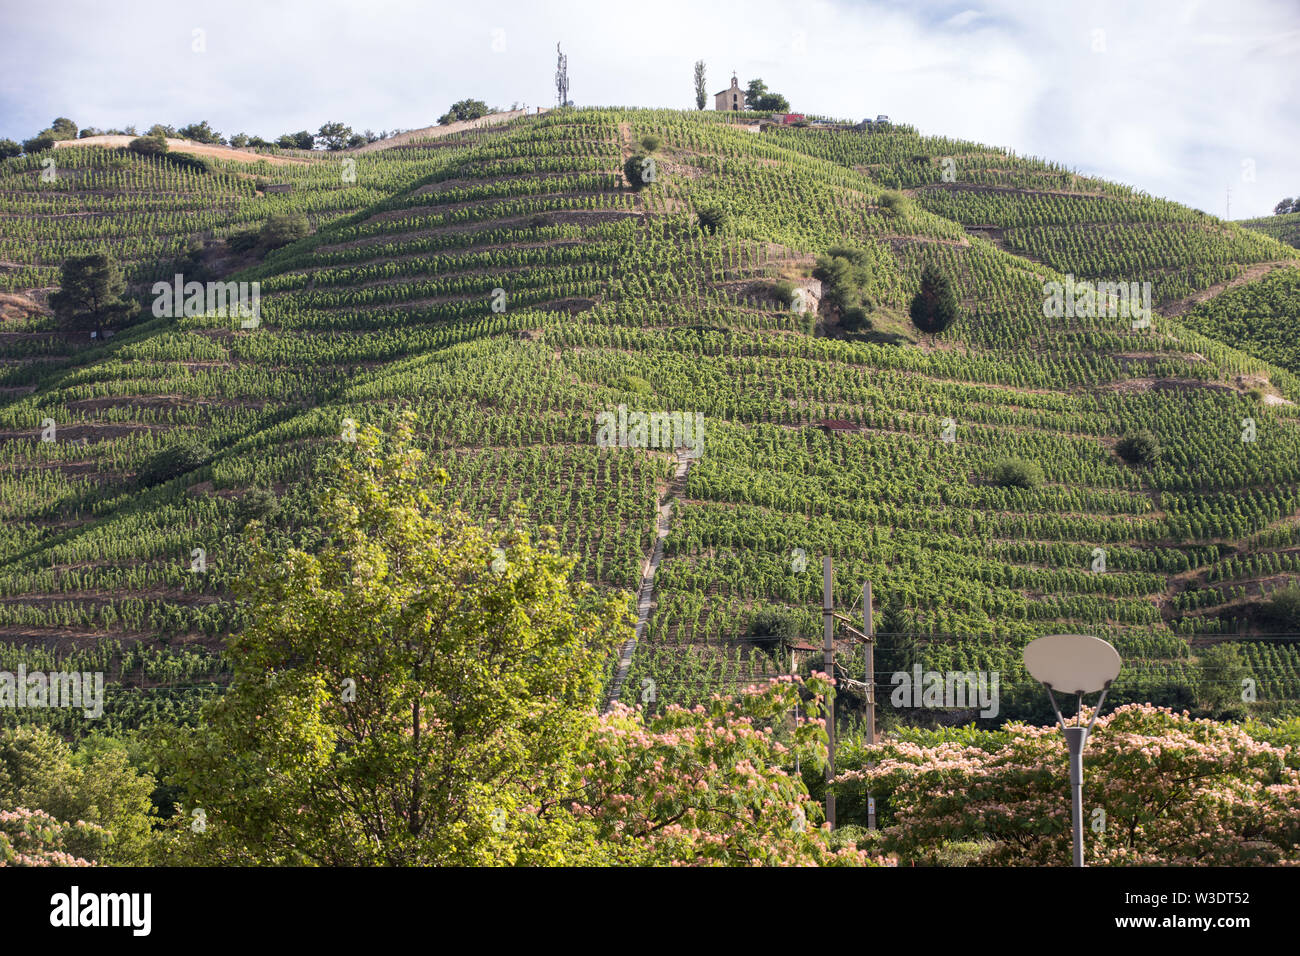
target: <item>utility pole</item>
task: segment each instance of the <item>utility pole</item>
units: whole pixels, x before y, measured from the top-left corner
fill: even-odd
[[[834,628],[832,596],[832,560],[830,555],[825,555],[823,566],[824,665],[828,678],[833,678],[834,673],[833,652],[833,632]],[[835,798],[831,788],[834,775],[835,728],[833,696],[827,700],[826,717],[826,726],[828,735],[827,748],[827,761],[824,778],[825,782],[825,816],[831,830],[835,829]]]
[[[876,741],[875,720],[875,707],[876,703],[874,673],[874,629],[872,599],[872,585],[870,579],[863,584],[864,652],[865,676],[867,704],[866,727],[869,742],[874,745]]]

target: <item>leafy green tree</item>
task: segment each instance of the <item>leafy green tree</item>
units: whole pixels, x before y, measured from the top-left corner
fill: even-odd
[[[274,520],[281,512],[281,506],[278,498],[272,490],[265,488],[252,488],[240,500],[236,510],[235,521],[236,527],[243,529],[250,521],[268,522]]]
[[[128,147],[133,152],[143,155],[163,155],[169,153],[169,147],[166,139],[161,136],[147,135],[132,140]]]
[[[624,164],[624,174],[630,188],[637,191],[641,190],[646,185],[654,181],[656,177],[653,171],[655,167],[655,160],[647,154],[638,152],[629,157]]]
[[[1131,464],[1150,465],[1155,463],[1160,458],[1161,448],[1158,440],[1154,434],[1148,430],[1139,430],[1124,437],[1116,445],[1116,453],[1123,459]]]
[[[289,133],[281,135],[276,141],[276,145],[282,148],[309,150],[314,148],[315,136],[309,131],[303,130],[296,133]]]
[[[338,151],[346,148],[353,135],[352,128],[339,121],[332,121],[322,124],[315,138],[315,144],[318,148],[322,148],[332,151]]]
[[[57,820],[89,824],[68,829],[62,848],[69,853],[92,862],[114,865],[146,865],[153,861],[160,837],[153,826],[158,821],[151,798],[157,782],[131,765],[124,743],[116,738],[93,735],[83,740],[77,750],[45,728],[20,727],[0,730],[0,807],[23,807],[46,813]]]
[[[744,99],[747,108],[756,110],[760,108],[759,103],[768,92],[766,85],[760,77],[749,81],[746,88]]]
[[[906,217],[912,208],[912,203],[909,197],[897,190],[890,190],[881,194],[879,201],[880,207],[886,209],[893,215],[899,217]]]
[[[195,470],[208,462],[213,457],[212,449],[204,443],[193,439],[181,439],[160,450],[148,459],[139,472],[138,479],[142,485],[149,486],[170,480]]]
[[[180,134],[177,129],[173,126],[165,124],[154,124],[145,132],[144,136],[166,138],[179,138]]]
[[[259,231],[259,242],[266,250],[275,249],[309,235],[311,231],[310,223],[303,212],[272,215]]]
[[[841,246],[829,248],[824,255],[817,258],[812,276],[822,282],[822,299],[839,314],[842,325],[850,331],[858,331],[871,326],[869,316],[875,306],[865,292],[871,280],[870,259],[864,250],[852,247]]]
[[[473,99],[463,99],[452,104],[448,111],[438,118],[438,125],[445,125],[454,122],[476,119],[488,114],[491,110],[484,101]]]
[[[1284,199],[1275,206],[1274,215],[1283,215],[1292,212],[1300,211],[1300,199],[1293,199],[1289,197]]]
[[[721,204],[710,204],[699,208],[697,216],[698,223],[702,231],[711,234],[727,228],[731,221],[731,214],[729,208]]]
[[[72,331],[95,331],[101,340],[105,330],[124,321],[138,309],[138,304],[125,296],[126,284],[121,271],[114,260],[101,253],[66,259],[62,265],[60,289],[49,297],[50,305],[63,328]]]
[[[225,141],[221,134],[211,128],[208,122],[205,120],[198,123],[193,123],[178,130],[178,134],[181,138],[204,144],[223,145]]]
[[[895,596],[886,600],[873,623],[878,644],[874,656],[874,668],[880,673],[909,672],[915,662],[917,647],[914,626],[901,600]]]
[[[704,60],[694,62],[694,83],[695,99],[697,110],[704,110],[707,104],[706,67]]]
[[[317,553],[272,554],[256,526],[249,532],[250,571],[239,587],[251,623],[228,643],[235,674],[229,692],[205,711],[202,731],[179,737],[175,764],[190,807],[204,809],[208,824],[197,849],[222,862],[346,865],[478,864],[508,861],[516,841],[538,855],[557,832],[559,854],[578,823],[520,831],[526,808],[557,807],[574,782],[576,755],[596,724],[603,660],[629,633],[627,599],[599,598],[588,585],[570,580],[573,559],[562,557],[549,537],[537,543],[519,523],[495,531],[477,527],[456,506],[439,500],[446,473],[428,465],[413,443],[412,420],[406,416],[389,439],[370,426],[339,452],[316,502],[325,537]]]
[[[1213,715],[1219,717],[1242,715],[1244,711],[1242,696],[1245,679],[1251,677],[1251,672],[1242,656],[1239,648],[1231,644],[1217,644],[1199,652],[1197,662],[1197,688],[1199,701],[1203,707]]]
[[[246,148],[249,144],[250,138],[248,134],[242,133],[238,133],[232,135],[229,139],[229,145],[233,148]]]
[[[933,335],[945,331],[957,319],[958,307],[950,279],[933,263],[927,263],[922,271],[920,288],[912,300],[910,307],[910,317],[915,327],[921,332]]]
[[[78,128],[75,122],[65,117],[57,117],[48,129],[43,131],[41,135],[47,135],[56,140],[68,140],[77,138]]]
[[[1266,620],[1282,627],[1294,630],[1300,629],[1300,585],[1292,584],[1274,591],[1260,604],[1260,614]]]
[[[1044,479],[1043,471],[1038,463],[1020,458],[1009,457],[996,461],[991,468],[990,476],[993,481],[1001,486],[1031,489],[1040,487]]]
[[[30,155],[46,151],[54,148],[55,141],[53,137],[43,134],[37,136],[26,140],[22,144],[22,153]]]
[[[10,139],[0,139],[0,159],[15,157],[21,154],[22,148],[20,144]]]

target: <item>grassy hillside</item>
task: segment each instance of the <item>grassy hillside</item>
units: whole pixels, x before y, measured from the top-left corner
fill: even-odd
[[[8,659],[54,653],[103,662],[117,721],[185,708],[223,680],[216,649],[240,620],[227,586],[242,573],[238,532],[259,513],[287,540],[312,542],[309,496],[322,446],[347,439],[348,421],[386,423],[402,407],[420,413],[424,443],[451,472],[450,492],[485,521],[521,504],[536,524],[556,526],[581,575],[605,588],[637,589],[664,502],[674,504],[646,633],[634,651],[625,697],[654,680],[659,701],[692,699],[789,666],[775,639],[751,635],[760,612],[779,610],[800,634],[819,635],[820,554],[836,556],[836,605],[856,615],[866,577],[922,637],[927,666],[1001,669],[1005,686],[1023,680],[1018,650],[1034,634],[1081,631],[1109,636],[1129,661],[1116,694],[1139,699],[1191,674],[1190,637],[1255,636],[1250,602],[1300,571],[1300,379],[1226,343],[1250,345],[1230,329],[1157,315],[1148,329],[1114,317],[1044,318],[1044,283],[1064,276],[1153,283],[1153,302],[1169,311],[1252,268],[1294,260],[1294,250],[1264,236],[1152,197],[979,145],[920,137],[911,131],[748,130],[713,112],[568,110],[357,156],[355,184],[341,179],[339,157],[315,157],[264,174],[296,185],[290,195],[257,196],[246,164],[201,173],[104,149],[58,150],[59,189],[44,193],[38,160],[7,160],[0,171],[6,290],[52,286],[62,256],[104,247],[125,261],[138,289],[169,273],[196,236],[214,240],[281,209],[306,211],[317,232],[230,277],[262,283],[262,327],[241,330],[238,318],[145,319],[100,347],[66,338],[44,314],[8,320],[0,337],[0,510],[0,630]],[[923,265],[935,261],[954,279],[964,314],[948,333],[895,345],[844,332],[833,313],[802,317],[773,292],[776,279],[807,280],[818,254],[847,244],[869,261],[873,332],[901,329]],[[704,452],[679,479],[672,449],[599,448],[595,415],[616,408],[703,414]],[[1300,658],[1292,644],[1248,645],[1262,701],[1300,696]],[[170,481],[142,481],[147,464],[182,439],[207,444],[207,463]],[[645,134],[660,136],[654,183],[629,190],[621,170]],[[1123,463],[1113,446],[1136,428],[1154,431],[1165,453],[1151,468]],[[1047,480],[1031,491],[997,486],[993,466],[1010,455],[1039,463]],[[730,224],[715,234],[699,229],[696,211],[716,205],[730,210]],[[823,418],[849,421],[855,431],[828,435],[814,425]],[[204,548],[207,571],[191,572],[194,548]],[[41,441],[44,420],[57,423],[57,440]],[[271,489],[275,512],[251,493]],[[861,673],[845,646],[844,673]]]

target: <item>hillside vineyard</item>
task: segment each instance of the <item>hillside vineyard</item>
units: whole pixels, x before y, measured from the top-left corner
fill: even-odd
[[[751,636],[761,612],[792,608],[807,641],[820,635],[821,555],[835,558],[837,609],[859,615],[863,579],[911,620],[925,668],[1000,671],[1004,694],[1029,683],[1019,653],[1034,635],[1082,632],[1111,640],[1126,662],[1111,701],[1139,700],[1191,674],[1190,641],[1240,640],[1262,701],[1300,697],[1300,655],[1292,642],[1259,640],[1240,609],[1300,570],[1300,364],[1280,325],[1243,344],[1226,309],[1197,299],[1248,277],[1263,282],[1227,291],[1267,315],[1269,291],[1296,301],[1296,249],[1185,207],[979,144],[920,136],[907,127],[751,130],[724,112],[568,109],[365,153],[294,154],[282,165],[211,160],[207,171],[103,147],[56,149],[56,177],[43,182],[41,155],[0,164],[0,292],[53,288],[63,258],[104,250],[120,261],[140,302],[151,283],[193,270],[192,241],[221,239],[279,212],[305,212],[314,233],[222,279],[261,284],[260,325],[212,314],[142,319],[104,344],[56,332],[52,317],[33,311],[5,321],[0,345],[0,666],[106,672],[104,728],[162,717],[184,720],[228,679],[219,649],[242,618],[228,586],[244,573],[239,545],[250,491],[271,489],[280,508],[268,521],[277,540],[312,545],[310,491],[322,448],[413,408],[424,446],[451,475],[446,492],[480,520],[505,519],[517,502],[578,558],[577,574],[602,588],[636,591],[672,503],[644,626],[623,675],[610,660],[609,686],[630,703],[649,686],[658,702],[693,702],[790,667],[777,639]],[[868,264],[872,334],[847,334],[825,315],[803,315],[771,290],[780,279],[808,287],[816,256],[837,245],[858,248]],[[1113,314],[1044,316],[1044,285],[1065,280],[1149,283],[1154,313],[1145,327]],[[664,443],[599,443],[598,416],[620,408],[702,421],[701,454],[681,458]],[[928,262],[953,278],[962,316],[938,337],[911,332],[906,312]],[[146,462],[184,437],[212,450],[203,466],[160,483],[141,480]],[[1003,487],[988,476],[1008,456],[1038,462],[1046,480],[1037,488]],[[1164,449],[1155,465],[1134,468],[1114,453],[1118,439],[1148,429]],[[659,137],[652,181],[631,190],[623,166],[647,134]],[[38,718],[72,735],[85,725],[72,712],[49,710]],[[700,229],[700,209],[729,209],[723,229]],[[844,647],[842,673],[861,678],[861,659]],[[293,188],[263,195],[258,176]]]

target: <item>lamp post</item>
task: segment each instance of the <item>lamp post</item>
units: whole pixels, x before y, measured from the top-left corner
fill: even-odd
[[[1030,675],[1044,685],[1065,737],[1069,751],[1073,838],[1073,866],[1083,867],[1082,779],[1084,747],[1103,705],[1108,688],[1118,675],[1122,664],[1119,654],[1111,644],[1097,637],[1084,635],[1051,635],[1031,641],[1024,650],[1024,664]],[[1054,689],[1077,697],[1078,714],[1075,726],[1067,726],[1055,698]],[[1082,726],[1083,695],[1087,693],[1100,693],[1098,704],[1087,727]]]

